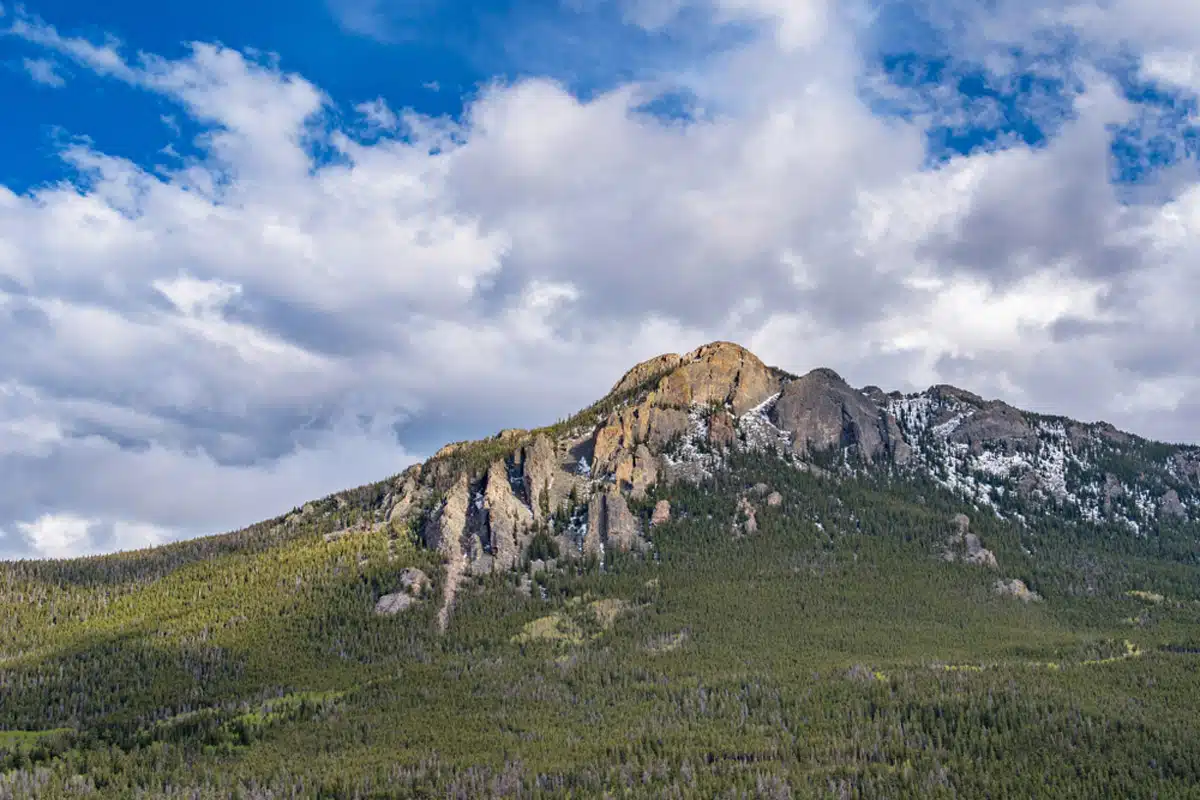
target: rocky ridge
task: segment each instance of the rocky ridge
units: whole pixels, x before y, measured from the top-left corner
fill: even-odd
[[[444,557],[446,568],[439,623],[448,624],[458,586],[471,576],[522,569],[535,536],[550,539],[563,558],[604,558],[608,551],[646,550],[648,529],[669,520],[669,504],[641,517],[629,507],[657,483],[704,480],[723,468],[730,451],[761,452],[826,477],[875,469],[928,478],[994,514],[1021,522],[1026,514],[1045,506],[1088,523],[1114,522],[1142,534],[1158,523],[1200,514],[1200,448],[1156,445],[1101,423],[1089,424],[1031,414],[953,387],[939,385],[918,394],[885,393],[876,387],[855,390],[833,370],[821,368],[799,377],[767,365],[736,343],[715,342],[683,355],[666,354],[637,365],[620,378],[603,400],[563,423],[534,431],[506,430],[487,440],[451,444],[389,482],[374,515],[397,531],[408,529]],[[960,560],[994,567],[994,559],[964,527],[948,551]],[[754,506],[745,500],[733,525],[742,534],[754,531]]]

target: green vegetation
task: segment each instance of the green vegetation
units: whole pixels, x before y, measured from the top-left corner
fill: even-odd
[[[400,572],[413,565],[441,580],[441,566],[403,532],[367,523],[360,532],[325,541],[324,534],[374,520],[368,486],[359,500],[330,500],[232,536],[95,560],[0,564],[0,746],[0,797],[442,797],[446,796],[863,797],[1194,796],[1200,771],[1200,531],[1191,523],[1174,522],[1147,536],[1050,517],[1032,517],[1024,528],[962,504],[932,485],[876,475],[838,481],[813,477],[770,458],[746,457],[705,486],[658,487],[631,507],[645,519],[659,498],[671,499],[672,520],[654,529],[651,556],[609,554],[602,572],[594,562],[540,574],[532,598],[519,593],[515,574],[464,585],[447,635],[437,634],[433,599],[391,618],[372,614],[378,597],[398,590]],[[941,560],[951,514],[962,511],[1000,563],[1000,572]],[[759,482],[781,493],[779,507],[758,506],[758,533],[735,539],[730,532],[738,497]],[[997,577],[1023,579],[1045,602],[1026,604],[994,593]]]

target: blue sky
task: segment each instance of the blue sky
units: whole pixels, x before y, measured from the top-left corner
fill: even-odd
[[[946,381],[1035,410],[1101,420],[1166,440],[1200,440],[1200,366],[1193,309],[1200,203],[1196,166],[1200,11],[1178,0],[996,0],[983,4],[954,0],[550,0],[479,4],[441,0],[318,0],[189,6],[51,1],[5,6],[0,22],[0,333],[16,345],[0,353],[0,472],[0,557],[51,557],[126,548],[243,526],[330,491],[391,475],[446,442],[555,420],[596,399],[635,360],[729,338],[794,371],[829,365],[856,382],[911,390]]]

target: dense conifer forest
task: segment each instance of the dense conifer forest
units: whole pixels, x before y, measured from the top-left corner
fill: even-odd
[[[434,624],[442,565],[407,526],[357,527],[375,489],[242,531],[150,551],[63,562],[0,564],[0,797],[333,798],[440,797],[1183,797],[1200,795],[1200,537],[1195,523],[1166,523],[1145,535],[1045,514],[1020,525],[966,504],[931,483],[870,473],[835,479],[797,470],[770,456],[741,455],[709,482],[655,487],[631,508],[646,524],[658,499],[670,499],[673,517],[652,530],[650,551],[567,562],[563,569],[537,572],[524,593],[514,572],[465,585],[445,635]],[[966,513],[1000,570],[945,560],[943,552],[955,513]],[[413,566],[434,579],[423,601],[394,617],[374,614],[375,603]],[[761,483],[780,493],[779,505],[759,508],[755,533],[733,533],[739,497]],[[997,576],[1021,579],[1039,598],[1029,602],[996,593]]]

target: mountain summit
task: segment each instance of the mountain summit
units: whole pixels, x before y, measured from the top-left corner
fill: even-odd
[[[795,469],[832,477],[865,472],[931,480],[999,516],[1016,519],[1046,509],[1094,523],[1117,523],[1133,535],[1144,534],[1164,518],[1188,519],[1200,512],[1200,448],[1154,444],[1101,423],[1089,424],[1025,412],[954,387],[938,385],[916,395],[850,387],[837,372],[823,367],[798,376],[768,365],[742,346],[719,340],[683,355],[665,354],[640,363],[624,374],[602,400],[562,423],[533,431],[507,430],[490,439],[447,445],[426,463],[412,467],[392,481],[372,514],[373,524],[410,529],[447,561],[449,579],[444,583],[441,622],[447,624],[462,577],[515,569],[523,563],[536,536],[546,537],[563,557],[602,557],[606,550],[644,550],[647,523],[630,511],[629,501],[643,498],[650,486],[709,479],[733,453],[768,453]]]

